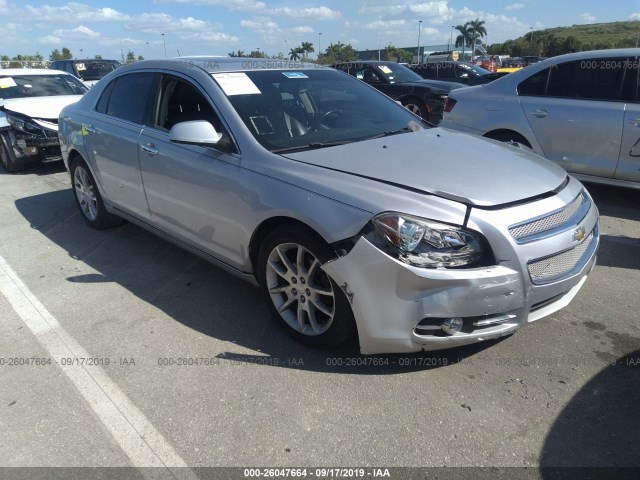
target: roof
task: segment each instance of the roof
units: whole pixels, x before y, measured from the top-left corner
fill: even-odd
[[[10,69],[0,69],[0,76],[29,75],[44,75],[61,74],[70,75],[63,71],[48,69],[14,68]]]
[[[261,70],[272,70],[311,69],[328,68],[328,66],[320,65],[313,63],[275,59],[231,57],[204,56],[195,56],[191,57],[181,57],[173,59],[159,60],[145,60],[136,62],[123,68],[128,69],[155,68],[198,67],[210,73],[238,71]]]

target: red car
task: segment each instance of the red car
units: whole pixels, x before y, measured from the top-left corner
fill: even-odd
[[[475,64],[487,70],[492,73],[494,73],[497,71],[498,65],[494,57],[486,56],[479,56],[472,62]]]

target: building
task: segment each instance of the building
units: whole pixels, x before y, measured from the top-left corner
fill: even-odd
[[[420,46],[420,60],[418,60],[417,46],[409,47],[399,47],[412,54],[412,63],[425,63],[429,57],[434,54],[449,54],[454,52],[458,54],[458,59],[462,60],[462,48],[454,48],[452,49],[450,44],[442,44],[438,45],[430,45]],[[386,55],[386,47],[381,47],[381,49],[356,51],[359,60],[390,60],[395,61],[395,59],[388,59]],[[471,56],[470,48],[466,48],[464,54],[465,60],[469,60]]]

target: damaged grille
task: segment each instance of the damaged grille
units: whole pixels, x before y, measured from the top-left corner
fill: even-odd
[[[554,255],[531,261],[527,266],[531,280],[535,284],[544,284],[559,280],[569,276],[576,270],[582,267],[584,257],[589,257],[595,246],[597,231],[594,229],[584,241],[575,247],[571,249]]]
[[[509,227],[509,231],[513,238],[520,244],[529,242],[552,235],[557,231],[573,226],[580,222],[584,217],[588,211],[591,203],[584,190],[579,196],[575,198],[572,202],[563,208],[546,215]]]

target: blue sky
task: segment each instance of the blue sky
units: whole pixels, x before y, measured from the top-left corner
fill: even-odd
[[[0,14],[3,32],[0,53],[8,55],[41,53],[46,58],[54,48],[69,47],[76,57],[92,57],[99,53],[105,58],[120,58],[120,52],[130,50],[147,58],[159,58],[164,56],[163,32],[168,56],[207,54],[223,55],[239,49],[247,52],[258,48],[270,54],[285,52],[305,41],[312,42],[317,51],[318,41],[323,50],[331,42],[351,43],[356,49],[374,49],[391,43],[397,46],[417,46],[420,19],[420,45],[447,44],[453,26],[475,18],[485,19],[489,44],[517,37],[535,29],[576,24],[625,20],[640,20],[640,0],[507,0],[441,0],[437,1],[379,0],[173,0],[135,1],[32,1],[0,0]]]

